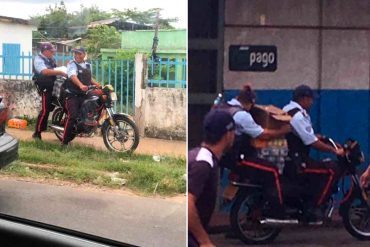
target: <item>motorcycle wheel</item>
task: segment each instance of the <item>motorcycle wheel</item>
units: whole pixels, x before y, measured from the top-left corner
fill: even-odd
[[[105,145],[110,151],[121,152],[133,152],[137,147],[139,143],[139,132],[137,127],[133,121],[127,117],[122,115],[114,115],[114,120],[117,126],[111,126],[107,120],[102,127],[103,139]],[[113,128],[117,128],[115,133]]]
[[[354,237],[360,240],[370,240],[370,208],[364,200],[354,196],[348,200],[341,213],[344,225],[347,231]]]
[[[232,231],[237,234],[240,240],[247,244],[264,244],[272,242],[276,238],[280,232],[281,228],[272,226],[262,225],[259,221],[262,216],[262,210],[260,205],[264,205],[266,203],[262,201],[261,195],[259,193],[253,194],[248,194],[244,191],[237,195],[237,197],[231,209],[230,220]]]
[[[59,126],[64,128],[64,126],[66,115],[63,109],[64,108],[58,107],[53,111],[52,118],[52,124],[55,125]],[[63,140],[64,131],[61,131],[53,130],[58,139],[61,141]]]

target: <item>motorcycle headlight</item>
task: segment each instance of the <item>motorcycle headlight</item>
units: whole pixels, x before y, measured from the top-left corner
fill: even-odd
[[[111,92],[110,95],[111,100],[113,101],[117,101],[117,96],[115,92]]]

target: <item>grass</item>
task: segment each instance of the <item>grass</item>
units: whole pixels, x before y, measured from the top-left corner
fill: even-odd
[[[87,183],[114,188],[122,187],[111,179],[112,176],[125,179],[126,181],[126,187],[138,193],[147,195],[155,193],[162,195],[172,195],[186,192],[186,181],[182,178],[186,172],[185,158],[177,158],[165,157],[159,162],[153,161],[152,156],[146,155],[115,153],[96,150],[90,147],[75,145],[67,148],[63,148],[58,144],[35,141],[20,141],[19,160],[4,169],[0,171],[0,174],[4,174],[35,178],[44,178],[71,181],[78,183]]]

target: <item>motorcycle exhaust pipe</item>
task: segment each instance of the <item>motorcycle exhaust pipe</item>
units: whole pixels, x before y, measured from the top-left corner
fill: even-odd
[[[59,126],[53,125],[50,126],[50,127],[52,130],[64,132],[64,128]]]
[[[285,220],[277,219],[265,218],[267,219],[260,220],[261,225],[262,224],[271,225],[295,225],[299,224],[299,223],[298,219],[293,219]]]
[[[260,220],[260,224],[271,225],[297,225],[301,223],[296,219],[285,220],[275,219],[274,219],[267,218],[263,220]],[[308,222],[307,225],[314,226],[318,226],[323,225],[323,221],[318,221],[316,222]]]

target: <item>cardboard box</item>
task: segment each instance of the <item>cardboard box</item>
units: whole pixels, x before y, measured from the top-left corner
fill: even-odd
[[[291,117],[285,112],[279,108],[272,105],[255,105],[250,111],[251,114],[256,123],[260,125],[263,129],[280,129],[284,125],[289,124]],[[274,139],[270,140],[265,140],[257,138],[252,140],[252,144],[255,148],[260,149],[271,147],[278,147],[278,148],[287,146],[286,141],[284,137]]]
[[[283,125],[288,124],[290,123],[291,117],[285,112],[279,108],[276,107],[272,105],[255,105],[250,111],[250,113],[257,124],[261,125],[263,128],[268,129],[280,129]]]

